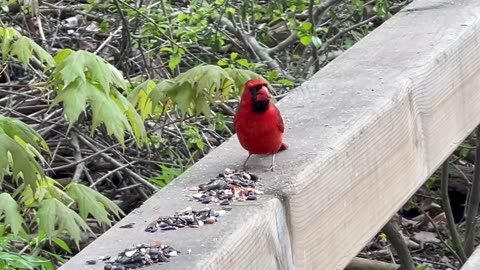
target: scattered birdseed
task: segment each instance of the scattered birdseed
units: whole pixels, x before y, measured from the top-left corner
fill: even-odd
[[[133,223],[129,223],[121,226],[118,228],[133,228],[136,223],[137,222],[131,222]]]
[[[88,260],[87,259],[86,264],[91,265],[95,265],[97,261],[95,260]]]
[[[208,208],[204,208],[200,210],[194,210],[190,207],[186,208],[186,209],[179,212],[175,212],[175,214],[171,216],[162,216],[157,219],[149,224],[145,229],[145,231],[150,232],[154,232],[158,230],[158,229],[166,231],[167,230],[176,230],[180,228],[188,227],[193,228],[197,228],[206,224],[212,224],[216,222],[217,218],[225,214],[225,210],[216,210]]]
[[[189,190],[198,192],[192,195],[192,198],[204,204],[215,203],[222,205],[228,205],[233,201],[257,200],[257,195],[263,194],[263,190],[259,190],[258,178],[256,175],[239,170],[234,170],[227,168],[215,178],[211,179],[208,183],[201,184],[196,187],[191,187]]]
[[[230,205],[232,201],[236,201],[257,200],[257,196],[263,194],[263,190],[259,190],[258,178],[256,175],[239,170],[235,170],[227,168],[215,178],[211,179],[208,183],[204,183],[189,189],[191,191],[198,192],[192,195],[192,198],[204,204],[208,204],[213,202],[223,206]],[[192,228],[197,228],[207,224],[213,224],[217,222],[219,217],[224,215],[227,208],[223,207],[226,210],[216,210],[209,208],[205,208],[201,210],[193,210],[190,206],[186,209],[178,212],[170,216],[162,216],[148,225],[144,230],[148,232],[155,232],[159,230],[165,231],[178,229],[187,227]]]
[[[105,262],[104,270],[120,270],[135,269],[145,267],[151,265],[169,261],[171,257],[176,257],[180,252],[171,247],[167,245],[159,244],[161,243],[157,242],[152,244],[138,244],[126,249],[114,257],[104,257],[100,258]]]

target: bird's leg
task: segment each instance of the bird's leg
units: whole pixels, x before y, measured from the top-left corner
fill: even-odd
[[[268,169],[273,172],[274,171],[275,163],[275,154],[273,154],[272,157],[272,163],[270,168]]]
[[[247,167],[246,166],[248,161],[252,154],[250,152],[249,154],[243,165],[243,170],[246,171],[247,169]]]

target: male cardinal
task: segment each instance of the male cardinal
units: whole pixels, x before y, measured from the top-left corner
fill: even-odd
[[[249,154],[243,165],[243,169],[246,170],[246,164],[252,154],[272,154],[272,163],[270,169],[273,172],[275,164],[275,154],[280,151],[287,149],[287,145],[283,142],[284,125],[282,117],[278,109],[274,104],[270,102],[270,96],[266,81],[262,79],[252,79],[246,82],[239,106],[234,117],[234,123],[237,135],[240,143],[249,153]]]

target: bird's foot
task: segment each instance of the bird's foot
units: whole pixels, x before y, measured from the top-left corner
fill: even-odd
[[[275,167],[273,163],[266,171],[269,172],[273,172]]]

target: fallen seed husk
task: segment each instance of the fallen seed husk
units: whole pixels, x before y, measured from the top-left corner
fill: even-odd
[[[98,262],[95,260],[87,260],[86,263],[88,265],[94,265]]]
[[[233,201],[257,200],[256,196],[264,193],[258,189],[258,178],[256,175],[245,172],[241,170],[234,170],[227,168],[215,178],[211,179],[208,183],[204,183],[189,189],[198,192],[192,195],[192,198],[204,204],[217,203],[220,205],[228,205]]]
[[[212,179],[207,183],[200,184],[196,187],[189,188],[190,191],[194,191],[192,198],[204,204],[208,204],[215,203],[223,206],[228,205],[235,201],[257,200],[259,194],[263,194],[263,191],[259,190],[258,176],[239,170],[234,170],[227,168],[216,177]],[[170,216],[161,216],[155,221],[150,223],[144,230],[148,232],[155,232],[158,230],[165,231],[176,230],[182,228],[198,228],[206,224],[213,224],[218,221],[218,217],[222,216],[227,212],[224,210],[216,211],[208,207],[200,210],[193,210],[190,206],[182,211],[176,212]]]
[[[156,221],[150,223],[145,229],[146,232],[156,232],[159,227],[162,231],[175,230],[187,227],[193,228],[197,228],[206,224],[213,224],[217,222],[217,218],[222,214],[219,214],[226,211],[220,210],[216,211],[216,210],[208,208],[204,208],[200,210],[194,210],[190,207],[189,207],[181,211],[176,212],[170,216],[163,216],[159,217]]]
[[[180,252],[176,250],[170,246],[161,244],[158,242],[151,245],[147,244],[138,244],[126,249],[118,254],[118,256],[112,258],[110,257],[103,257],[105,262],[104,270],[118,270],[135,269],[144,267],[155,264],[161,263],[168,262],[170,257],[176,257]],[[87,261],[87,263],[92,261],[96,263],[95,259],[94,260]]]

